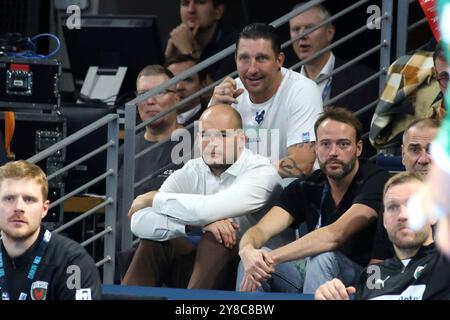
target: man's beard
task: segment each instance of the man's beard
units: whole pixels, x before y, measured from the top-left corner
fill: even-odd
[[[406,242],[404,241],[402,242],[397,236],[398,229],[394,232],[396,233],[390,234],[388,232],[388,236],[390,240],[397,248],[405,250],[412,250],[420,248],[425,242],[426,241],[428,237],[428,233],[424,231],[417,232],[415,237],[411,240]]]
[[[36,225],[38,226],[36,228],[27,230],[25,233],[10,232],[6,229],[7,230],[2,230],[2,233],[7,237],[12,240],[17,241],[24,241],[31,237],[31,236],[35,234],[35,232],[39,229],[40,225]]]
[[[208,167],[215,170],[223,172],[224,172],[233,164],[219,164],[216,163],[212,164],[208,164]]]
[[[336,159],[332,159],[328,160],[323,163],[319,162],[320,169],[324,172],[326,176],[336,181],[338,181],[342,179],[348,175],[354,168],[356,163],[357,157],[355,157],[346,164],[345,163],[341,161]],[[329,162],[333,162],[338,163],[342,166],[342,168],[339,172],[333,171],[335,172],[329,172],[326,167]]]

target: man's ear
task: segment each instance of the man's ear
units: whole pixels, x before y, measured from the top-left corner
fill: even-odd
[[[401,160],[403,165],[405,165],[404,161],[405,155],[405,147],[402,143],[401,148]]]
[[[205,87],[209,85],[214,82],[212,77],[208,72],[205,77],[201,82],[201,86],[204,87]]]
[[[335,29],[334,25],[330,24],[328,27],[326,32],[327,36],[328,43],[331,43],[334,37],[335,33]]]
[[[284,52],[281,52],[278,54],[277,61],[279,68],[280,71],[283,65],[285,60],[285,56]]]
[[[220,4],[216,6],[215,6],[214,10],[215,18],[217,21],[221,19],[224,13],[225,8],[224,5],[225,4]]]
[[[363,141],[361,140],[359,140],[357,144],[357,156],[358,158],[361,154],[363,149]]]
[[[41,214],[41,220],[44,219],[48,212],[49,208],[50,201],[49,200],[45,200],[47,201],[44,201],[43,206],[43,210]]]
[[[384,204],[384,200],[382,203],[383,210],[382,215],[382,222],[383,226],[386,231],[387,232],[385,220],[386,215],[386,211],[385,213],[386,209]]]

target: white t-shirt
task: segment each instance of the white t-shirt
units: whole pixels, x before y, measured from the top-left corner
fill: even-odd
[[[192,109],[191,109],[183,113],[177,115],[177,121],[178,123],[183,125],[192,117],[198,112],[201,110],[201,104],[199,104]]]
[[[269,157],[273,163],[287,156],[287,148],[295,144],[306,142],[315,141],[314,124],[319,115],[323,110],[322,98],[316,83],[297,72],[282,67],[283,79],[275,95],[266,102],[259,104],[252,103],[247,90],[237,98],[238,104],[232,104],[242,116],[243,126],[248,138],[248,142],[247,147],[255,153]],[[239,78],[236,78],[237,88],[245,88]]]

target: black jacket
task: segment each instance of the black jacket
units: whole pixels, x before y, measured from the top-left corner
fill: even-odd
[[[427,246],[423,246],[405,267],[401,260],[396,257],[386,260],[380,265],[369,266],[367,270],[361,275],[355,296],[355,299],[360,299],[364,300],[369,299],[400,300],[437,300],[450,298],[450,262],[443,256],[439,253],[433,244]]]
[[[238,37],[238,31],[232,27],[219,22],[215,32],[211,41],[202,51],[199,61],[203,61],[225,49],[236,42]],[[221,60],[211,65],[205,69],[205,72],[210,75],[214,81],[216,81],[226,76],[230,73],[236,70],[236,66],[234,57],[233,53]]]
[[[354,64],[333,75],[330,95],[330,99],[340,94],[350,88],[360,83],[375,73],[375,71],[363,65],[358,64]],[[345,107],[354,112],[377,100],[379,96],[378,91],[378,79],[375,79],[357,89],[353,92],[341,98],[332,105]],[[365,127],[370,127],[370,122],[375,109],[375,105],[372,110],[367,112],[360,117],[363,123]],[[334,69],[336,69],[348,62],[338,57],[335,57],[335,64]],[[364,123],[368,121],[369,123]]]
[[[333,75],[330,95],[330,99],[342,93],[348,89],[360,83],[377,72],[361,64],[354,64]],[[359,110],[369,104],[379,99],[379,93],[378,78],[373,80],[351,93],[339,99],[332,105],[344,107],[354,112]],[[370,131],[370,125],[375,109],[375,104],[370,110],[358,115],[358,118],[361,122],[363,126],[363,133]],[[375,154],[375,150],[372,147],[367,137],[364,141],[364,145],[362,155],[363,158],[369,158]],[[348,62],[336,56],[334,69],[336,69]]]
[[[31,285],[28,284],[27,277],[31,265],[37,254],[39,246],[44,236],[44,228],[41,226],[41,231],[37,240],[22,256],[14,258],[10,258],[1,242],[1,250],[3,258],[5,273],[4,283],[6,284],[6,288],[0,288],[2,295],[0,299],[2,299],[4,292],[8,292],[10,300],[17,300],[22,290],[27,295],[26,300],[71,300],[87,298],[96,299],[101,299],[101,284],[98,270],[93,260],[81,245],[72,240],[58,234],[52,232],[52,236],[39,265]]]

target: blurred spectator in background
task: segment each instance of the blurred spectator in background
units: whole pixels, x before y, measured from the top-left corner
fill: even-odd
[[[193,122],[199,119],[204,109],[204,105],[202,101],[207,99],[209,100],[207,95],[203,95],[184,104],[183,107],[177,110],[177,122],[186,127]],[[183,100],[200,91],[207,84],[206,73],[202,71],[192,75],[177,83],[176,87],[176,91],[180,99]],[[166,64],[168,69],[176,76],[196,65],[196,59],[189,55],[181,55],[169,60]],[[206,96],[203,100],[202,98]]]
[[[434,66],[433,71],[437,81],[438,81],[441,92],[441,96],[436,99],[441,101],[438,108],[436,108],[436,113],[434,117],[441,122],[445,116],[446,110],[445,105],[445,101],[444,96],[447,89],[449,78],[449,66],[443,49],[441,44],[438,44],[434,52],[433,57]]]
[[[335,28],[331,21],[305,36],[293,42],[292,46],[298,58],[303,61],[306,61],[300,70],[301,74],[317,82],[320,89],[325,108],[327,105],[327,101],[354,86],[360,83],[375,73],[374,71],[360,64],[353,64],[325,79],[324,78],[330,75],[333,71],[347,63],[347,61],[335,56],[331,50],[326,51],[316,57],[311,59],[313,55],[327,47],[332,43],[335,33]],[[332,103],[333,106],[345,107],[354,112],[355,112],[378,99],[378,84],[377,80],[372,80],[367,84],[352,92]],[[299,35],[320,24],[325,20],[330,18],[330,12],[322,5],[317,5],[294,17],[289,22],[291,39]],[[373,111],[369,111],[357,116],[363,124],[363,133],[369,130]],[[298,8],[306,3],[299,3],[294,8]],[[369,144],[365,144],[366,151],[369,151]]]
[[[181,165],[174,165],[172,159],[172,148],[180,142],[171,140],[171,135],[178,129],[183,128],[177,121],[177,115],[175,110],[161,118],[147,125],[144,130],[138,133],[136,137],[136,154],[154,145],[153,150],[144,154],[139,158],[135,160],[135,182],[147,177],[148,180],[135,189],[134,194],[137,195],[153,190],[157,190],[171,173],[175,170],[181,167]],[[138,111],[141,121],[144,122],[161,112],[175,105],[179,100],[175,88],[171,87],[143,101],[138,106]],[[165,81],[173,77],[173,74],[165,68],[159,65],[148,65],[138,74],[136,85],[137,93],[141,94],[160,85]],[[123,177],[124,149],[123,144],[119,150],[118,206],[120,214],[126,214],[129,208],[122,208]]]
[[[200,61],[202,61],[233,44],[237,36],[237,32],[221,23],[221,19],[225,10],[224,0],[179,0],[180,4],[180,13],[181,23],[171,31],[166,47],[165,54],[166,62],[178,55],[191,55]],[[206,71],[214,80],[218,80],[235,70],[235,66],[233,56],[231,55],[226,58],[208,67]]]

